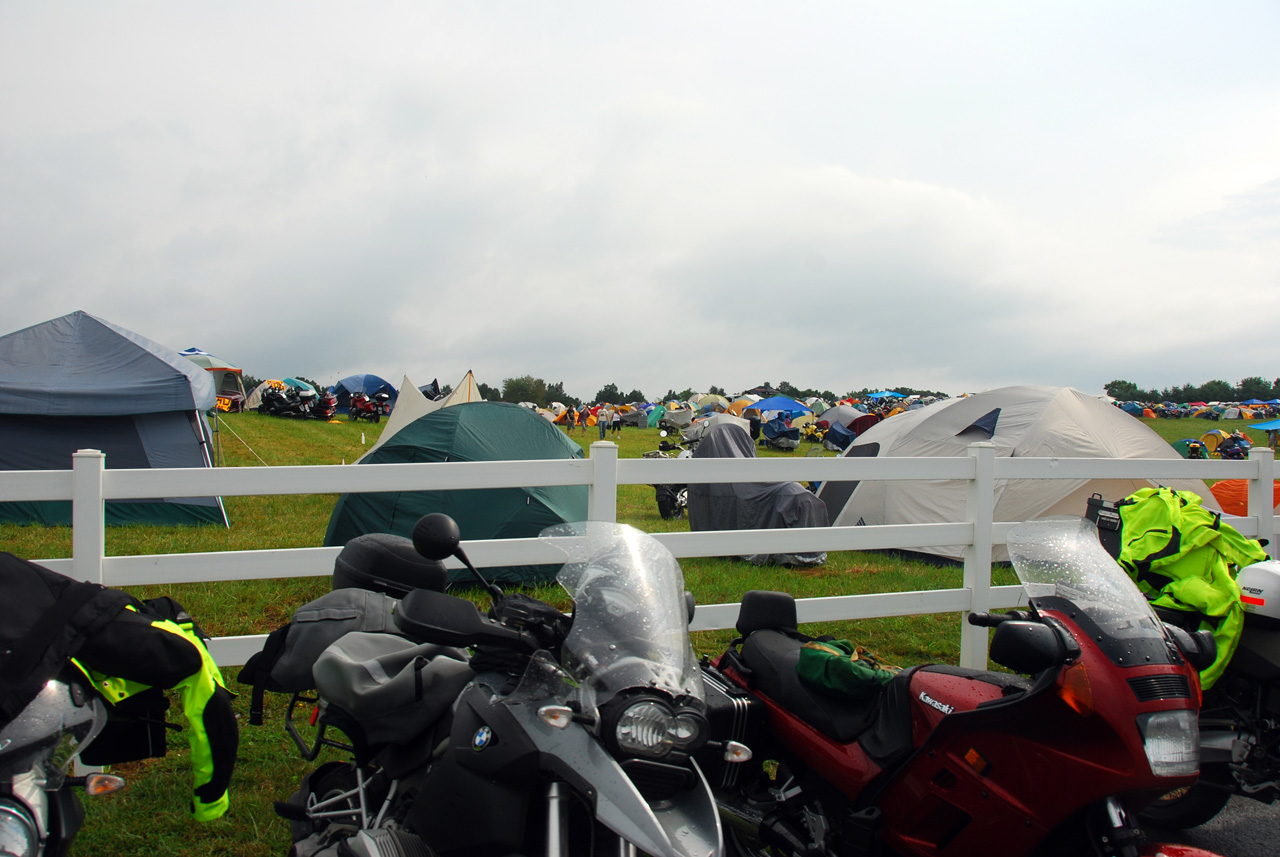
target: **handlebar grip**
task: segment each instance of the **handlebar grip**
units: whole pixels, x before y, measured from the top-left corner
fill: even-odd
[[[995,627],[1011,618],[1011,614],[995,614],[983,612],[974,612],[969,614],[967,620],[970,625],[982,627]]]

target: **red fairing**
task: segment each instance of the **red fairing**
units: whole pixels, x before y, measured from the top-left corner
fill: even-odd
[[[1066,627],[1080,644],[1080,658],[1060,670],[1040,692],[1007,696],[997,675],[984,671],[918,670],[909,677],[912,755],[884,783],[877,779],[883,772],[856,741],[844,744],[813,728],[778,700],[753,687],[753,695],[766,706],[771,735],[814,773],[854,801],[874,782],[881,782],[875,804],[883,811],[882,840],[899,854],[982,853],[995,840],[1010,855],[1029,854],[1082,807],[1121,793],[1140,805],[1173,788],[1192,783],[1196,776],[1158,777],[1149,770],[1136,720],[1151,712],[1195,707],[1196,699],[1138,700],[1129,680],[1184,675],[1194,684],[1194,673],[1184,664],[1145,664],[1118,668],[1069,616],[1047,609],[1044,614]],[[1084,686],[1073,684],[1078,695],[1091,693],[1091,709],[1068,691],[1068,671],[1087,674]],[[1210,853],[1181,846],[1164,846],[1165,857],[1179,857]],[[725,676],[745,688],[752,684],[723,662]],[[1045,788],[1045,777],[1053,778],[1053,788]]]
[[[998,838],[1009,854],[1025,853],[1068,818],[1076,807],[1119,793],[1156,795],[1194,781],[1195,777],[1157,777],[1148,769],[1136,720],[1141,713],[1193,707],[1193,700],[1138,701],[1126,680],[1148,676],[1186,673],[1186,666],[1140,666],[1119,670],[1065,615],[1055,616],[1072,630],[1083,646],[1079,662],[1087,672],[1097,709],[1085,715],[1072,708],[1061,693],[1064,670],[1056,687],[1015,705],[977,709],[979,702],[1000,697],[998,689],[982,681],[935,673],[918,673],[911,683],[915,744],[924,749],[894,780],[878,803],[885,813],[885,840],[904,853],[926,853],[945,846],[964,854]],[[1052,790],[1042,786],[1048,771],[1056,784]],[[1062,793],[1073,795],[1074,801],[1061,801]]]
[[[1148,844],[1142,848],[1140,854],[1144,857],[1222,857],[1222,855],[1203,849],[1191,846],[1176,844]]]

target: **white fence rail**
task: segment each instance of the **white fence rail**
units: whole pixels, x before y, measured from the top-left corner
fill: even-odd
[[[1242,534],[1271,541],[1274,533],[1273,501],[1274,453],[1268,448],[1254,448],[1246,461],[1019,458],[997,458],[990,443],[974,443],[963,458],[821,458],[713,460],[673,459],[619,459],[616,444],[596,442],[586,460],[250,468],[106,470],[103,453],[86,449],[75,454],[71,471],[0,472],[0,501],[73,501],[72,558],[39,561],[64,574],[113,586],[331,575],[338,547],[105,557],[104,502],[163,497],[234,496],[587,485],[589,519],[616,521],[617,486],[635,484],[802,481],[953,480],[968,482],[966,520],[931,524],[653,534],[679,557],[927,547],[965,545],[963,584],[961,588],[803,599],[797,603],[801,622],[988,610],[1013,607],[1023,600],[1021,586],[991,586],[992,546],[1004,544],[1012,523],[993,520],[997,479],[1248,479],[1248,516],[1229,520]],[[536,539],[467,541],[466,552],[478,566],[555,563],[563,557]],[[264,635],[216,638],[212,652],[223,666],[241,664],[261,647]],[[961,665],[980,667],[986,663],[986,630],[961,623]],[[732,628],[738,604],[699,605],[693,630]]]

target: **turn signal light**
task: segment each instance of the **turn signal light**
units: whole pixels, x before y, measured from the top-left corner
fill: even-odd
[[[100,773],[92,773],[85,776],[84,792],[91,797],[113,793],[125,787],[125,780],[119,776]]]
[[[1082,662],[1077,662],[1064,670],[1059,679],[1058,695],[1072,708],[1084,717],[1093,713],[1094,709],[1092,691],[1085,666]]]

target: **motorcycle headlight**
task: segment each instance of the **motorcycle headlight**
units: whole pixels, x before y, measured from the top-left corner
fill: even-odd
[[[685,710],[675,712],[657,699],[645,698],[632,703],[621,712],[614,727],[614,738],[619,749],[626,754],[660,759],[674,749],[689,752],[705,743],[708,729],[705,719],[695,711]]]
[[[16,857],[34,857],[39,843],[39,835],[34,820],[26,807],[12,800],[0,798],[0,854],[9,855]]]
[[[1196,711],[1188,709],[1158,712],[1139,716],[1137,722],[1151,770],[1157,776],[1173,777],[1195,775],[1199,769],[1199,732]]]

